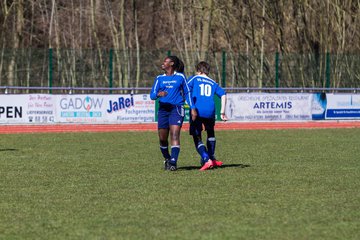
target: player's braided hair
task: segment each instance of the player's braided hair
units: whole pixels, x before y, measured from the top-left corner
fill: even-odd
[[[182,73],[184,72],[184,63],[176,56],[168,56],[167,58],[171,60],[174,64],[173,67],[175,71]]]

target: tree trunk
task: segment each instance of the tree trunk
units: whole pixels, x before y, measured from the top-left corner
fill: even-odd
[[[123,53],[124,71],[123,83],[122,87],[129,87],[129,66],[130,68],[129,62],[128,49],[126,41],[125,31],[124,14],[125,16],[124,5],[124,0],[121,0],[120,3],[120,20],[119,24],[121,41],[121,45]],[[121,62],[117,63],[120,64],[120,63]]]
[[[30,87],[30,83],[31,77],[30,79],[31,68],[31,64],[32,50],[30,47],[28,50],[27,62],[26,75],[26,86]],[[33,37],[34,21],[34,13],[35,15],[34,8],[34,4],[35,3],[31,2],[31,13],[30,30],[30,34],[29,41],[31,45]],[[27,90],[27,93],[29,93],[29,90]]]
[[[263,84],[262,83],[263,72],[264,64],[264,47],[265,23],[265,7],[266,1],[263,2],[262,17],[263,20],[262,25],[261,42],[261,46],[260,65],[259,72],[260,70],[258,81],[258,87],[261,88],[262,88]]]
[[[16,15],[15,28],[15,32],[13,35],[13,44],[12,46],[13,50],[10,62],[8,68],[9,76],[9,80],[8,82],[10,86],[14,86],[16,83],[17,74],[16,73],[16,55],[20,46],[20,43],[22,35],[22,31],[24,24],[24,4],[23,0],[18,0],[16,4]]]
[[[202,24],[203,28],[202,29],[202,33],[201,40],[200,51],[201,57],[200,55],[201,60],[206,60],[206,55],[209,49],[210,32],[211,28],[211,22],[213,7],[212,8],[213,2],[213,0],[204,0],[203,5],[203,15]]]
[[[99,63],[100,67],[101,77],[105,77],[103,78],[107,80],[105,81],[108,82],[108,78],[104,72],[103,62],[102,51],[103,46],[100,43],[97,33],[96,16],[99,11],[100,13],[100,4],[99,0],[95,0],[95,5],[93,0],[90,0],[91,6],[91,27],[98,53]],[[96,77],[93,80],[93,86],[95,87],[98,85]]]
[[[138,24],[137,5],[137,0],[133,0],[133,6],[134,24],[135,39],[136,47],[136,82],[135,87],[139,87],[140,75],[140,70],[141,72],[140,65],[140,48],[138,32]]]

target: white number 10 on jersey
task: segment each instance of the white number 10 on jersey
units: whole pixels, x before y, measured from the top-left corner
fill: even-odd
[[[211,85],[207,84],[201,84],[199,85],[200,87],[200,95],[203,96],[207,96],[207,97],[211,96]]]

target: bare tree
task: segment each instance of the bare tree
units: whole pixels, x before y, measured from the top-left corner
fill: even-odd
[[[120,3],[120,15],[119,30],[120,28],[121,49],[123,53],[123,61],[125,64],[124,68],[124,75],[123,82],[122,86],[127,87],[129,87],[129,83],[130,73],[129,68],[130,70],[130,64],[128,52],[128,44],[125,32],[125,17],[124,0],[121,0]],[[120,64],[120,62],[117,63]]]
[[[14,23],[14,31],[12,44],[13,42],[12,48],[15,49],[19,49],[22,35],[22,31],[24,24],[24,4],[23,0],[17,0],[16,4],[15,2],[15,7],[16,15],[14,15],[15,20]],[[16,55],[13,51],[12,56],[8,67],[9,79],[8,77],[8,82],[10,86],[14,86],[16,82],[15,67],[16,69]]]
[[[203,11],[202,15],[202,19],[201,26],[202,24],[200,51],[200,57],[203,61],[204,60],[206,59],[206,55],[209,49],[209,41],[210,37],[211,23],[213,8],[213,0],[203,0],[202,4]]]
[[[97,65],[100,69],[101,76],[108,82],[108,78],[106,74],[104,74],[103,59],[103,55],[102,50],[104,47],[101,43],[97,33],[98,29],[97,28],[96,20],[98,17],[97,13],[98,14],[100,12],[101,0],[95,0],[95,2],[94,4],[94,0],[90,0],[91,8],[91,15],[90,13],[91,19],[91,25],[92,33],[94,37],[95,43],[97,49],[98,55],[99,65]],[[93,86],[97,86],[98,85],[97,80],[95,77],[93,80]]]
[[[7,0],[6,0],[1,4],[0,2],[0,7],[1,12],[0,17],[0,22],[4,23],[0,25],[0,42],[2,47],[1,48],[0,68],[0,85],[2,85],[2,80],[3,78],[1,73],[2,73],[4,67],[4,63],[5,59],[4,58],[6,42],[7,42],[6,39],[7,34],[6,29],[8,19],[11,13],[12,7],[13,9],[16,3],[17,2],[12,2],[9,7],[8,4]]]

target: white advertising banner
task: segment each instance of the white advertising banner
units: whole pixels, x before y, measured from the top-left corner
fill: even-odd
[[[144,94],[142,95],[110,95],[106,96],[106,100],[107,104],[105,116],[109,121],[116,122],[155,122],[155,101],[151,100],[149,94]]]
[[[40,94],[22,94],[18,95],[0,95],[0,123],[9,124],[25,124],[29,123],[37,124],[60,123],[96,123],[100,124],[113,123],[128,123],[151,122],[155,122],[155,101],[151,101],[149,94],[127,95],[62,95]]]
[[[43,94],[22,94],[20,95],[0,95],[0,123],[50,123],[54,122],[54,114],[55,104],[53,95]]]
[[[41,124],[64,123],[84,123],[103,124],[155,122],[155,101],[151,100],[149,94],[124,95],[98,95],[94,94],[86,95],[18,94],[20,95],[0,95],[0,124]],[[226,113],[230,120],[243,122],[260,121],[300,121],[334,119],[360,119],[360,94],[336,94],[314,93],[227,93],[228,100],[226,109]]]
[[[25,113],[27,110],[27,102],[28,96],[26,95],[10,95],[12,96],[4,95],[0,95],[0,123],[24,123],[26,122],[26,118]]]
[[[138,95],[57,95],[56,118],[56,122],[65,123],[119,123],[142,122],[155,122],[155,102],[151,100],[149,94],[140,94]]]
[[[312,120],[312,94],[303,93],[301,94],[266,93],[237,93],[231,94],[230,92],[227,96],[228,100],[227,102],[226,113],[230,120],[239,121],[297,121]]]
[[[55,119],[54,120],[55,114],[55,99],[54,95],[46,94],[32,94],[28,95],[25,95],[28,97],[26,102],[27,106],[26,114],[27,122],[30,123],[38,123],[36,124],[43,123],[41,124],[48,123],[54,123]]]
[[[326,112],[325,119],[360,119],[360,94],[326,94]]]
[[[55,121],[61,123],[100,123],[104,122],[103,115],[104,117],[105,106],[104,95],[56,95],[56,104],[55,108],[56,112]]]

